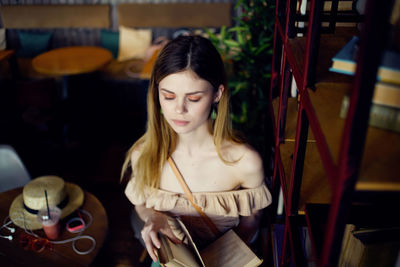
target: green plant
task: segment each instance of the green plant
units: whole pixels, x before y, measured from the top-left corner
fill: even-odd
[[[226,63],[228,71],[228,86],[231,92],[232,119],[235,127],[239,129],[248,137],[248,141],[262,154],[267,165],[272,145],[272,130],[269,111],[269,98],[273,41],[275,8],[272,0],[238,0],[235,6],[235,10],[238,15],[235,19],[237,26],[230,28],[222,27],[218,34],[207,31],[209,38],[217,48],[223,57]]]

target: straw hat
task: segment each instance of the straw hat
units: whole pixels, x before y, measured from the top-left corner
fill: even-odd
[[[64,182],[62,178],[55,176],[44,176],[34,179],[24,186],[23,193],[16,197],[12,203],[9,211],[10,217],[14,224],[22,228],[25,227],[34,230],[43,228],[37,220],[37,215],[38,210],[48,207],[46,206],[45,189],[47,192],[47,197],[49,206],[57,206],[62,210],[61,219],[69,215],[83,204],[84,196],[84,192],[78,185]]]

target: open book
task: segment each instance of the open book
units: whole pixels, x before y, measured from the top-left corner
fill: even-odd
[[[254,253],[237,235],[233,230],[230,230],[222,236],[201,251],[199,252],[196,246],[183,223],[179,219],[178,221],[188,239],[188,245],[183,243],[175,244],[163,235],[160,235],[161,243],[161,247],[158,251],[159,260],[162,266],[171,267],[215,267],[219,266],[244,267],[255,267],[261,265],[262,261]]]

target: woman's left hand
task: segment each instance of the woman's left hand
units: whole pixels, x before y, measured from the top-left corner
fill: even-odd
[[[169,226],[167,216],[161,213],[145,207],[143,206],[136,206],[136,210],[141,218],[143,218],[145,223],[141,232],[141,235],[145,244],[147,250],[150,256],[154,262],[158,260],[155,252],[155,248],[159,249],[161,245],[160,240],[157,233],[161,233],[168,237],[172,242],[176,243],[180,243],[180,241],[174,234]]]

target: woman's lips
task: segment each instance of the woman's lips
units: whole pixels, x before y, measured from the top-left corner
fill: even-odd
[[[173,121],[175,125],[180,126],[184,126],[188,124],[189,122],[190,121],[178,120],[171,120]]]

